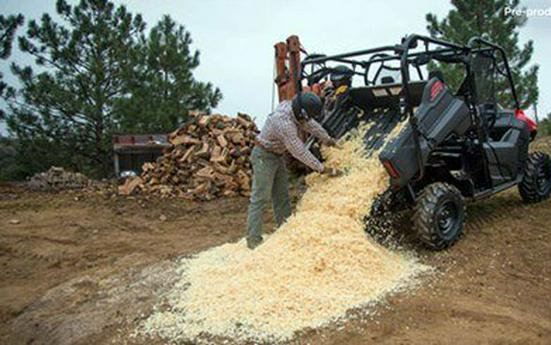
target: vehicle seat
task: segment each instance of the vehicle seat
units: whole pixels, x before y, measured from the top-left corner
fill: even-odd
[[[497,120],[497,116],[496,107],[494,103],[484,103],[478,106],[478,111],[481,117],[483,124],[485,130],[490,140],[496,141],[500,140],[503,133],[497,133],[494,129]]]
[[[381,84],[391,84],[395,83],[395,81],[393,77],[391,76],[385,76],[381,78]]]
[[[442,72],[439,70],[433,70],[431,71],[430,71],[428,76],[428,80],[431,80],[432,78],[436,78],[440,80],[441,82],[445,83],[444,77]]]
[[[495,142],[506,142],[511,140],[512,134],[516,131],[521,130],[522,124],[515,117],[512,111],[503,110],[498,112],[495,123],[489,132],[489,140]]]
[[[360,107],[366,112],[369,112],[375,109],[395,107],[396,109],[399,105],[400,96],[402,93],[402,83],[394,83],[386,84],[387,83],[370,86],[360,87],[354,87],[349,90],[353,105]],[[412,107],[416,107],[420,104],[424,89],[427,84],[427,80],[422,80],[418,81],[413,81],[409,83],[411,102]]]

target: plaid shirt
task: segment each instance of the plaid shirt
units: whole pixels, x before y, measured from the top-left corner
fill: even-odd
[[[325,166],[305,147],[304,143],[299,136],[299,130],[304,131],[316,137],[324,143],[331,141],[331,138],[321,125],[312,119],[307,122],[300,123],[296,121],[292,109],[292,105],[291,101],[283,101],[277,107],[274,112],[269,115],[262,129],[261,133],[257,136],[257,140],[265,147],[271,151],[280,154],[288,152],[294,157],[315,171],[321,172]]]

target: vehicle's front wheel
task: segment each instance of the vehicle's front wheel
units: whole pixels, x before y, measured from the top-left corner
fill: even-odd
[[[459,238],[462,232],[466,213],[466,209],[464,200],[460,192],[455,186],[445,183],[438,182],[431,184],[424,188],[419,198],[416,202],[414,210],[414,227],[420,240],[429,248],[435,250],[441,250],[450,246]]]
[[[541,152],[532,152],[526,161],[524,169],[524,175],[522,180],[518,187],[519,188],[519,192],[524,201],[530,203],[540,202],[549,198],[551,191],[551,161],[549,155]]]

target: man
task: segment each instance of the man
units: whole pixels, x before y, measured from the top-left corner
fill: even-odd
[[[339,171],[325,167],[305,146],[303,141],[299,137],[299,130],[305,131],[313,135],[326,145],[334,146],[335,142],[327,133],[320,124],[312,119],[320,114],[322,106],[320,98],[313,93],[307,92],[295,96],[292,101],[284,101],[280,103],[274,112],[269,115],[261,132],[256,138],[255,145],[251,155],[251,160],[253,168],[253,182],[247,221],[247,245],[252,250],[262,242],[262,216],[265,205],[272,201],[276,223],[278,227],[290,216],[291,210],[288,192],[288,175],[283,159],[283,154],[288,153],[315,171],[332,176],[339,176]]]
[[[351,86],[354,73],[352,69],[344,65],[339,65],[333,69],[330,75],[330,82],[323,91],[325,102],[324,100],[323,119],[324,119],[332,113],[336,106],[344,100],[348,94],[348,91]]]

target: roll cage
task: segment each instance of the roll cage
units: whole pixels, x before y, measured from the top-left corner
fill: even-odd
[[[298,75],[296,88],[300,93],[304,80],[309,85],[314,84],[330,74],[333,69],[327,66],[327,62],[335,62],[350,65],[355,75],[362,76],[366,86],[374,85],[383,70],[389,70],[400,71],[405,109],[409,115],[413,115],[410,99],[410,67],[414,68],[418,75],[419,79],[423,79],[422,66],[433,60],[445,63],[462,63],[467,68],[465,82],[471,77],[470,58],[475,53],[487,52],[493,58],[497,72],[507,78],[515,106],[519,109],[519,105],[510,67],[504,49],[499,46],[479,37],[474,37],[470,39],[467,45],[461,45],[425,36],[413,34],[403,38],[401,44],[380,47],[329,56],[317,54],[309,55],[301,62],[300,68],[296,68]],[[372,68],[376,63],[380,63],[373,78],[368,78]],[[385,65],[385,62],[398,61],[401,66],[397,67]],[[421,50],[411,51],[418,48],[420,43],[425,47]],[[500,57],[503,65],[497,62]]]

